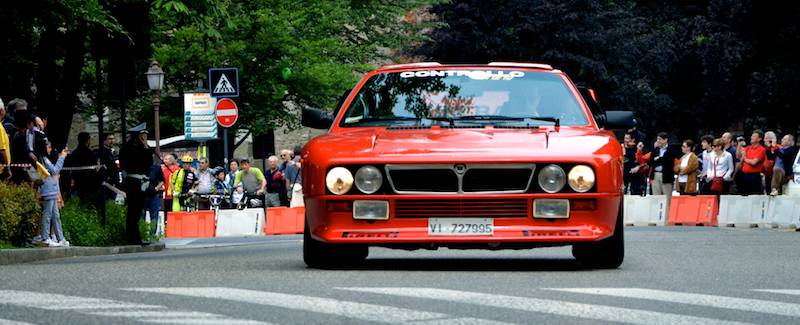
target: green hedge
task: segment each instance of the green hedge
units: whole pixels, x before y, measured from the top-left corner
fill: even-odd
[[[125,245],[125,230],[126,206],[122,206],[109,202],[106,206],[106,213],[107,223],[105,226],[101,225],[99,214],[94,206],[83,205],[76,199],[71,199],[65,203],[64,207],[61,211],[61,217],[64,234],[71,245],[78,246],[108,246]],[[145,223],[141,220],[139,223],[140,232],[144,241],[153,241]]]
[[[35,236],[38,231],[42,212],[35,190],[29,186],[23,185],[16,185],[5,182],[0,182],[0,245],[4,246],[10,244],[18,247],[26,245],[27,240]]]
[[[125,221],[126,207],[110,203],[106,206],[107,220],[107,225],[101,225],[95,206],[83,205],[76,199],[70,199],[61,210],[62,227],[66,238],[74,246],[106,246],[125,245]],[[29,186],[0,182],[0,249],[28,246],[32,238],[38,234],[40,226],[42,211],[35,190]],[[141,221],[139,226],[143,241],[152,241],[159,238],[152,238],[148,229],[148,225]]]

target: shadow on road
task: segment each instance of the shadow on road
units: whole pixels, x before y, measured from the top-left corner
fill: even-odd
[[[419,259],[374,258],[366,260],[360,264],[336,268],[336,270],[381,271],[393,270],[404,271],[523,271],[527,272],[534,271],[580,271],[587,270],[573,259],[491,259],[464,258],[460,259],[435,259],[431,258]]]

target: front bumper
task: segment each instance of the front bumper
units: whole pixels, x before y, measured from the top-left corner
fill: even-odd
[[[356,195],[341,196],[329,195],[305,198],[306,216],[311,236],[317,240],[334,244],[435,244],[458,243],[560,243],[564,244],[597,241],[608,237],[613,234],[621,202],[621,193],[577,193],[575,194],[531,194],[475,195]],[[493,235],[445,236],[428,234],[428,218],[397,218],[394,212],[395,200],[404,199],[434,199],[438,200],[455,199],[524,199],[529,202],[527,217],[494,217],[494,231]],[[590,199],[596,202],[594,210],[571,210],[569,218],[564,219],[536,219],[532,217],[532,200],[537,199]],[[353,220],[352,212],[329,212],[329,201],[341,202],[343,200],[388,200],[390,207],[389,219],[384,221]]]

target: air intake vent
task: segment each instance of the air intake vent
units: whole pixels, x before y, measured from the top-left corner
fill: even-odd
[[[430,126],[390,126],[385,129],[390,130],[414,130],[425,129],[429,129],[432,127]]]
[[[524,218],[528,217],[529,206],[531,201],[527,199],[411,199],[399,199],[394,201],[394,218],[426,218],[435,217],[440,218],[477,217],[500,218]]]

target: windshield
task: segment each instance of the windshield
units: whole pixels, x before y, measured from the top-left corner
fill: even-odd
[[[346,126],[426,125],[443,123],[478,124],[500,124],[551,125],[559,123],[565,126],[589,125],[588,118],[563,79],[557,74],[517,70],[421,70],[379,74],[370,78],[355,96],[339,125]]]

